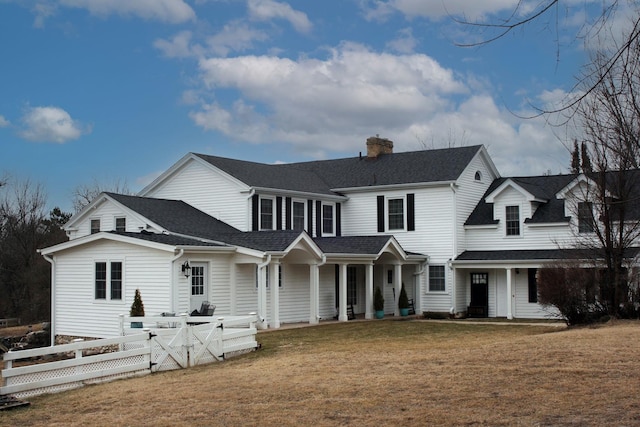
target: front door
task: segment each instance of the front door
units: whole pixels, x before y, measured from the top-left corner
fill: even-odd
[[[471,301],[468,310],[468,317],[488,317],[488,273],[471,273],[470,291],[471,297]]]
[[[200,263],[194,263],[191,265],[190,288],[190,313],[194,310],[200,310],[203,301],[208,301],[208,284],[206,270],[206,264]]]

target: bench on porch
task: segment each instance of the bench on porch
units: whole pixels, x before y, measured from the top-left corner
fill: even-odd
[[[412,298],[410,299],[408,299],[408,314],[410,315],[414,315],[416,314],[415,307],[414,299]]]
[[[354,309],[353,304],[349,304],[347,307],[347,316],[348,320],[352,320],[356,319],[356,317]]]

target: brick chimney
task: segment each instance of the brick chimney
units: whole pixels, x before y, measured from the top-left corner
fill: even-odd
[[[366,142],[367,148],[367,158],[376,158],[382,154],[389,154],[393,153],[393,143],[390,139],[382,138],[376,135],[375,137],[369,137]]]

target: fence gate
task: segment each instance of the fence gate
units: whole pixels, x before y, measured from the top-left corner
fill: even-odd
[[[161,329],[154,330],[150,345],[151,349],[151,354],[152,372],[171,370],[188,367],[188,349],[185,339],[188,334],[188,326],[183,328]]]
[[[200,364],[204,364],[222,360],[224,357],[222,338],[222,325],[218,324],[205,324],[193,326],[189,328],[192,334],[190,338],[192,345],[188,347],[188,352],[189,366],[195,366]]]
[[[225,357],[223,355],[222,330],[221,325],[216,323],[209,323],[205,324],[166,329],[158,329],[154,331],[151,342],[151,359],[153,372],[163,371],[189,367],[221,360]]]

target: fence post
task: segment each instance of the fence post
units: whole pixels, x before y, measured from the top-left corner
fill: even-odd
[[[119,314],[120,332],[121,336],[125,336],[124,321],[125,314]],[[121,343],[117,346],[119,347],[119,351],[123,351],[124,347],[123,343]]]
[[[181,313],[180,316],[181,329],[183,346],[186,353],[187,367],[192,367],[192,348],[193,346],[191,334],[191,327],[187,325],[188,313]]]
[[[81,359],[83,356],[83,350],[81,349],[76,349],[75,352],[75,359]],[[81,374],[83,373],[83,366],[80,364],[76,366],[75,370],[76,374],[80,375]],[[77,338],[72,340],[72,343],[79,343],[84,341],[85,340],[81,338]]]
[[[151,371],[152,373],[152,367],[154,364],[152,358],[152,346],[151,344],[152,336],[150,328],[145,328],[141,329],[146,333],[146,338],[143,342],[143,347],[147,350],[144,355],[145,364],[146,363],[148,363],[150,373]]]

